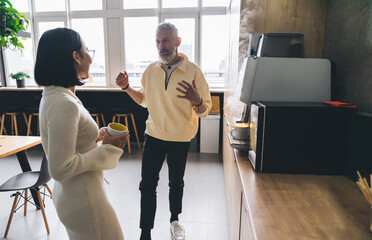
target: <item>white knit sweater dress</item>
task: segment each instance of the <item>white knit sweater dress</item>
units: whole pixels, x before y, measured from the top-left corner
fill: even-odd
[[[66,228],[70,240],[124,240],[123,234],[116,214],[107,198],[103,184],[103,170],[115,168],[124,150],[109,144],[97,146],[95,141],[98,135],[98,128],[95,122],[75,94],[66,88],[57,86],[49,86],[44,88],[39,110],[41,138],[43,148],[47,156],[51,175],[55,182],[53,194],[53,199],[59,218]]]

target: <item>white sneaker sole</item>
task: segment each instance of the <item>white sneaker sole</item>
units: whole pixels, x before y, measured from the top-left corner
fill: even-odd
[[[175,239],[172,233],[172,231],[170,228],[170,239],[173,240],[177,240],[176,237]],[[186,240],[186,237],[184,237],[183,240]]]

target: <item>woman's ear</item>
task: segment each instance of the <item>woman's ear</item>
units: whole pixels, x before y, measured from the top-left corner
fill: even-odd
[[[81,58],[80,54],[76,51],[75,51],[71,54],[73,54],[74,63],[79,64],[81,63]]]

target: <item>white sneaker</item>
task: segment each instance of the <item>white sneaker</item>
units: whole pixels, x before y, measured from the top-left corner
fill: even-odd
[[[173,221],[170,225],[170,230],[172,238],[172,240],[185,240],[185,231],[183,226],[178,223],[180,222],[176,221]]]

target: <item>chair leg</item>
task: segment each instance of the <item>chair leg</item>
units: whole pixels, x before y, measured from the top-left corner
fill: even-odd
[[[41,197],[40,191],[38,189],[37,193],[39,200],[40,207],[42,212],[43,217],[46,229],[48,234],[50,233],[49,226],[47,220],[46,214],[45,213],[44,204]]]
[[[0,135],[4,134],[3,133],[3,130],[5,130],[4,122],[5,124],[4,119],[5,121],[5,114],[2,114],[1,117],[1,124]],[[5,132],[6,134],[6,131]]]
[[[32,116],[32,114],[29,114],[29,117],[27,125],[27,135],[28,137],[31,133],[32,136],[31,128]]]
[[[13,202],[13,204],[10,215],[7,225],[6,230],[4,236],[4,238],[6,238],[8,234],[11,223],[13,217],[17,202],[19,195],[19,194],[17,191],[16,194],[15,198]]]
[[[17,120],[16,115],[13,115],[15,130],[15,135],[18,136],[18,131]]]
[[[51,196],[52,194],[52,192],[49,186],[48,185],[48,184],[43,185],[45,186],[50,194]]]
[[[97,124],[98,128],[100,128],[99,115],[96,115],[95,118],[95,120]]]
[[[131,154],[131,150],[130,139],[128,136],[127,147],[128,145],[128,154]],[[128,128],[129,127],[128,124],[128,120],[127,115],[124,116],[125,120],[125,124]]]
[[[104,126],[106,126],[106,121],[105,123],[104,115],[102,113],[100,114],[103,125]]]
[[[138,135],[135,122],[133,114],[130,114],[131,116],[133,126],[135,133],[138,146],[138,149],[140,149],[140,144]]]
[[[27,212],[27,203],[28,193],[28,189],[25,189],[25,194],[24,199],[25,197],[24,202],[24,216],[26,216]]]
[[[115,122],[116,115],[113,115],[112,122]]]
[[[26,125],[28,125],[28,122],[27,117],[25,113],[26,112],[22,112],[22,114],[24,118]]]
[[[41,136],[40,135],[39,119],[39,116],[37,113],[36,117],[37,115],[37,135]]]
[[[11,135],[14,135],[14,126],[13,115],[10,115],[11,127]]]

